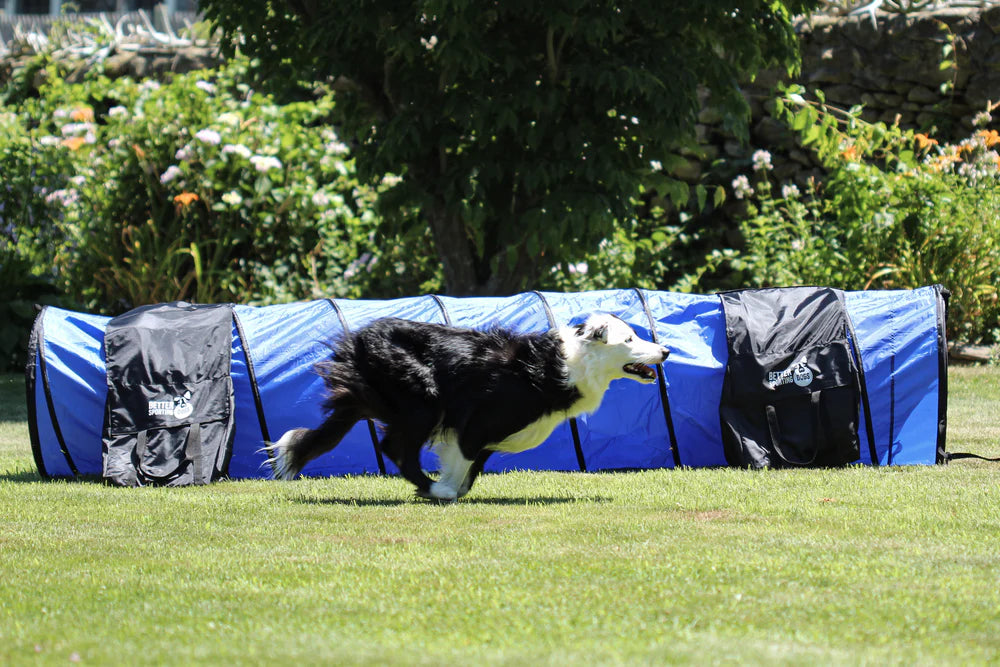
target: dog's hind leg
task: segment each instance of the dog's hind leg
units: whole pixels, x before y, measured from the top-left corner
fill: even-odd
[[[274,467],[274,476],[278,479],[292,479],[299,474],[306,463],[331,450],[336,446],[361,417],[352,410],[341,409],[333,412],[317,429],[294,429],[287,432],[275,443],[263,448],[272,459]]]
[[[470,490],[478,476],[482,473],[486,460],[493,454],[493,450],[482,450],[477,456],[469,468],[465,478],[457,489],[458,494],[458,498],[464,497]]]
[[[457,496],[454,490],[449,491],[429,478],[422,469],[420,462],[421,449],[433,430],[433,423],[422,424],[423,419],[402,421],[398,419],[389,425],[381,442],[382,450],[398,467],[402,476],[415,485],[419,496],[426,498],[444,500],[454,500]]]

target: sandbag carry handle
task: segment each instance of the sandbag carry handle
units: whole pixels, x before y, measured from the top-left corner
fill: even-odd
[[[203,485],[207,483],[204,478],[204,462],[202,448],[201,426],[198,422],[190,425],[185,443],[185,457],[184,462],[192,466],[193,485]],[[166,479],[170,476],[163,476],[153,475],[143,467],[143,463],[148,445],[148,430],[144,429],[136,434],[136,471],[146,478],[159,480]]]
[[[820,451],[826,444],[826,438],[822,415],[821,400],[821,391],[815,391],[810,394],[811,414],[814,430],[818,437],[818,443],[812,448],[813,454],[809,460],[798,460],[785,453],[782,448],[781,428],[778,422],[776,409],[773,404],[766,404],[765,409],[769,433],[774,450],[782,460],[790,465],[806,467],[812,465],[816,460]]]

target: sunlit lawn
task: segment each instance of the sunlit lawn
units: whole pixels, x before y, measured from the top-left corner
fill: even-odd
[[[191,663],[413,664],[469,663],[562,664],[691,662],[827,664],[980,664],[1000,662],[1000,464],[970,460],[929,467],[766,472],[703,469],[612,474],[517,473],[485,476],[466,500],[446,507],[413,500],[411,487],[399,478],[359,477],[276,482],[246,481],[183,489],[118,489],[91,482],[44,482],[36,476],[29,448],[21,377],[1,376],[0,395],[0,663],[184,664]],[[951,377],[949,448],[1000,457],[1000,369],[955,369]]]

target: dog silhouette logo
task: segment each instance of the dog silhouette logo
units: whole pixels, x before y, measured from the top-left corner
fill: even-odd
[[[192,395],[190,391],[186,391],[183,395],[174,397],[173,416],[177,419],[184,419],[190,416],[193,411],[193,407],[190,401]]]

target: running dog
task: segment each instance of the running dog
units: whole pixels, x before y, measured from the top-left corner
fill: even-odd
[[[533,334],[520,334],[500,328],[482,331],[391,318],[381,319],[341,339],[330,360],[315,365],[327,385],[326,419],[317,429],[293,429],[265,448],[273,461],[276,478],[293,479],[308,462],[335,447],[357,421],[367,418],[377,420],[386,426],[380,447],[424,498],[452,501],[467,494],[492,452],[519,452],[539,446],[563,420],[596,410],[612,380],[624,377],[651,384],[657,377],[650,365],[662,363],[670,352],[661,346],[641,339],[625,321],[607,314],[593,314],[579,325]],[[429,441],[440,459],[440,476],[435,482],[420,467],[420,449]]]

